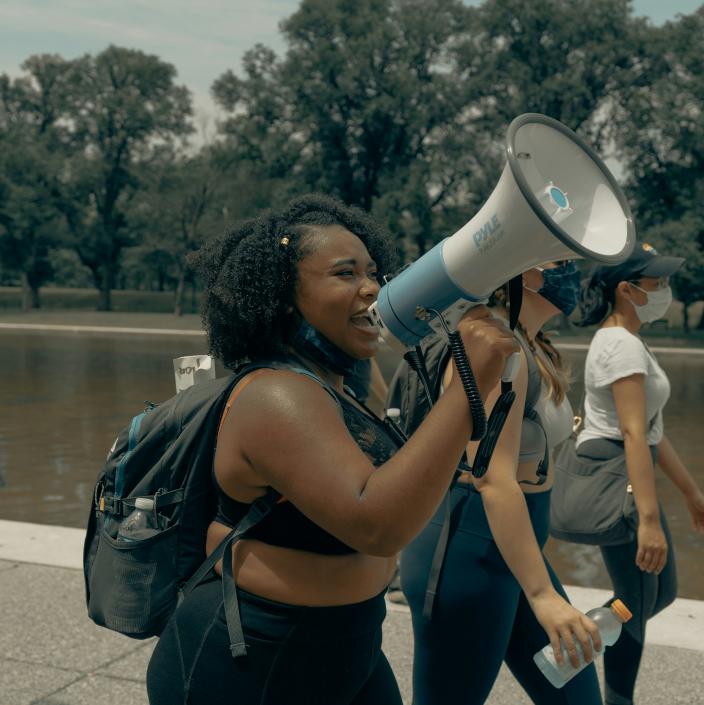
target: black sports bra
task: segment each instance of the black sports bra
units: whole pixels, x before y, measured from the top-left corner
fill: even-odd
[[[270,513],[247,534],[247,538],[256,539],[268,544],[328,555],[354,554],[355,550],[321,528],[303,514],[290,501],[282,500],[272,509]],[[398,447],[380,420],[362,411],[347,399],[330,388],[341,405],[345,424],[359,447],[377,467],[388,461],[396,451]],[[215,521],[233,528],[247,513],[251,504],[236,501],[224,492],[217,482],[213,468],[213,481],[218,500],[218,507]],[[344,471],[344,467],[340,467],[339,471]]]

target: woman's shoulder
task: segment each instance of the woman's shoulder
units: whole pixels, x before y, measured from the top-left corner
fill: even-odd
[[[587,355],[586,369],[598,386],[610,384],[618,379],[635,374],[648,374],[648,352],[640,338],[622,327],[613,326],[598,330],[594,336]]]
[[[309,404],[319,410],[321,401],[327,399],[334,405],[339,406],[339,402],[332,387],[314,373],[301,366],[291,366],[263,366],[249,372],[241,381],[240,408],[249,412],[259,410],[270,413],[276,410],[282,413],[293,412],[297,414],[302,413]]]
[[[598,329],[595,333],[592,339],[592,343],[599,343],[603,344],[612,341],[634,341],[642,346],[642,342],[638,336],[632,333],[622,326],[606,326]]]
[[[608,354],[641,354],[646,352],[645,346],[640,338],[623,327],[619,326],[611,326],[598,329],[592,339],[589,349],[590,356],[594,359],[595,353],[598,357]]]

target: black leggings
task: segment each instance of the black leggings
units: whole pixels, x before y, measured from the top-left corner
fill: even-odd
[[[615,645],[606,649],[604,657],[605,690],[606,700],[609,705],[631,705],[637,676],[644,646],[647,620],[657,614],[674,601],[677,593],[677,580],[675,558],[670,531],[661,506],[660,520],[668,544],[668,555],[666,565],[659,575],[643,572],[636,566],[637,537],[628,543],[601,547],[601,552],[614,589],[614,595],[623,601],[633,614]],[[602,461],[623,454],[623,443],[606,439],[596,439],[583,442],[579,447],[578,455]],[[655,447],[651,447],[652,459],[656,460]]]
[[[381,648],[381,626],[386,612],[383,595],[361,603],[337,607],[302,607],[273,602],[238,589],[242,621],[248,654],[235,660],[230,656],[228,633],[224,614],[220,578],[215,578],[196,587],[177,610],[162,635],[152,656],[147,673],[147,686],[150,705],[343,705],[403,705],[396,681]]]
[[[480,495],[468,485],[457,485],[451,492],[452,513],[451,534],[435,601],[432,620],[426,620],[422,613],[429,568],[444,515],[442,507],[424,531],[403,551],[401,559],[401,583],[411,609],[415,641],[413,671],[413,705],[477,705],[486,702],[503,660],[527,693],[538,705],[598,705],[602,702],[595,667],[591,664],[559,691],[550,685],[533,661],[533,655],[548,643],[549,639],[533,614],[524,595],[500,554],[490,532]],[[549,492],[525,495],[538,542],[542,546],[548,538]],[[553,571],[546,563],[553,584],[564,597],[564,591]]]

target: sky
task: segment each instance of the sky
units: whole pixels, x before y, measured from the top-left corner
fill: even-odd
[[[175,65],[178,73],[177,82],[191,89],[198,123],[202,129],[211,130],[218,113],[209,94],[212,82],[228,69],[239,72],[243,54],[258,41],[282,54],[284,47],[278,28],[279,22],[295,12],[300,0],[91,0],[0,0],[0,72],[15,76],[21,73],[20,64],[34,53],[57,53],[68,60],[87,53],[98,53],[110,44],[142,50]],[[682,14],[689,14],[702,5],[702,0],[633,0],[634,15],[647,17],[656,25]],[[468,0],[468,4],[478,4],[478,0]]]

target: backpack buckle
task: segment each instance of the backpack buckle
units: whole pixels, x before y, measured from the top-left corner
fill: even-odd
[[[122,516],[123,510],[122,499],[114,496],[102,494],[99,503],[100,511],[109,513],[115,516]]]

